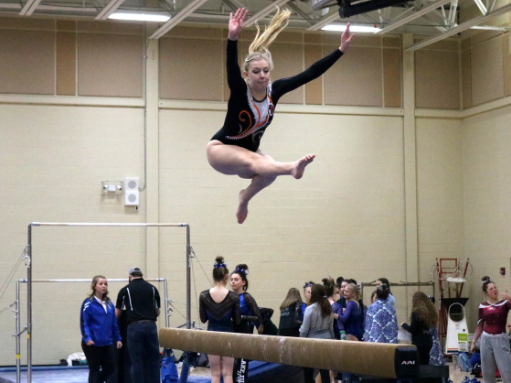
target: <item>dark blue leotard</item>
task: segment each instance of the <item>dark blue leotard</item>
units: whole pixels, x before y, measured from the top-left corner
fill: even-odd
[[[363,323],[363,310],[360,305],[353,301],[347,301],[346,308],[342,314],[338,314],[338,318],[344,325],[346,333],[355,336],[358,340],[362,340],[364,332]]]
[[[226,296],[222,302],[218,303],[213,300],[208,289],[200,294],[199,305],[200,318],[203,323],[208,322],[208,331],[230,332],[234,332],[234,325],[238,325],[241,319],[240,310],[239,299],[238,295],[230,291]]]

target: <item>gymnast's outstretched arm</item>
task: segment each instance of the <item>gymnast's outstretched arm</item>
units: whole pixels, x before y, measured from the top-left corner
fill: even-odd
[[[317,78],[326,72],[349,48],[351,40],[353,36],[350,32],[349,23],[346,29],[341,36],[341,43],[340,47],[328,55],[316,62],[303,72],[294,76],[288,78],[277,80],[272,84],[273,92],[273,97],[276,103],[282,95],[283,95]]]

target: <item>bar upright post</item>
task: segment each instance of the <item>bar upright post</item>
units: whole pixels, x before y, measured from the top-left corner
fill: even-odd
[[[20,358],[21,348],[21,335],[20,331],[21,323],[20,297],[20,283],[18,280],[16,283],[16,292],[15,317],[16,323],[15,327],[16,347],[16,383],[21,383],[21,362]]]
[[[190,228],[188,224],[186,224],[186,237],[187,241],[186,256],[186,268],[187,272],[186,274],[187,282],[186,305],[186,328],[191,330],[191,256],[190,233]]]
[[[28,227],[28,236],[27,253],[28,257],[27,278],[27,344],[27,383],[32,383],[32,337],[31,339],[32,331],[32,264],[33,266],[32,257],[32,223]]]

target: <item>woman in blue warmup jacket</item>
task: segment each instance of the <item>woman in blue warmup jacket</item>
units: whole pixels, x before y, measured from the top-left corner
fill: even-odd
[[[89,383],[101,383],[106,382],[107,378],[112,375],[115,371],[116,366],[115,349],[122,347],[121,337],[117,324],[115,313],[115,308],[108,295],[108,283],[104,276],[98,275],[93,278],[91,285],[91,292],[88,298],[83,301],[81,308],[80,323],[82,338],[81,344],[89,366]]]

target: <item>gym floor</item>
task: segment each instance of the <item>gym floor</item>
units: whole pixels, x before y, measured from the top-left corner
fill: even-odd
[[[80,368],[65,369],[37,368],[32,371],[32,383],[87,383],[88,379],[88,370],[85,366]],[[453,364],[449,362],[450,370],[450,378],[453,383],[462,383],[467,376],[471,380],[473,377],[467,372],[463,372],[455,368]],[[198,367],[189,381],[191,383],[206,383],[210,382],[207,369],[199,368]],[[10,381],[15,382],[16,380],[16,371],[11,368],[7,369],[2,368],[0,371],[0,383],[4,383],[2,379],[7,379],[6,383]],[[26,382],[26,372],[22,372],[21,379],[22,382]],[[482,378],[478,380],[482,382]]]

